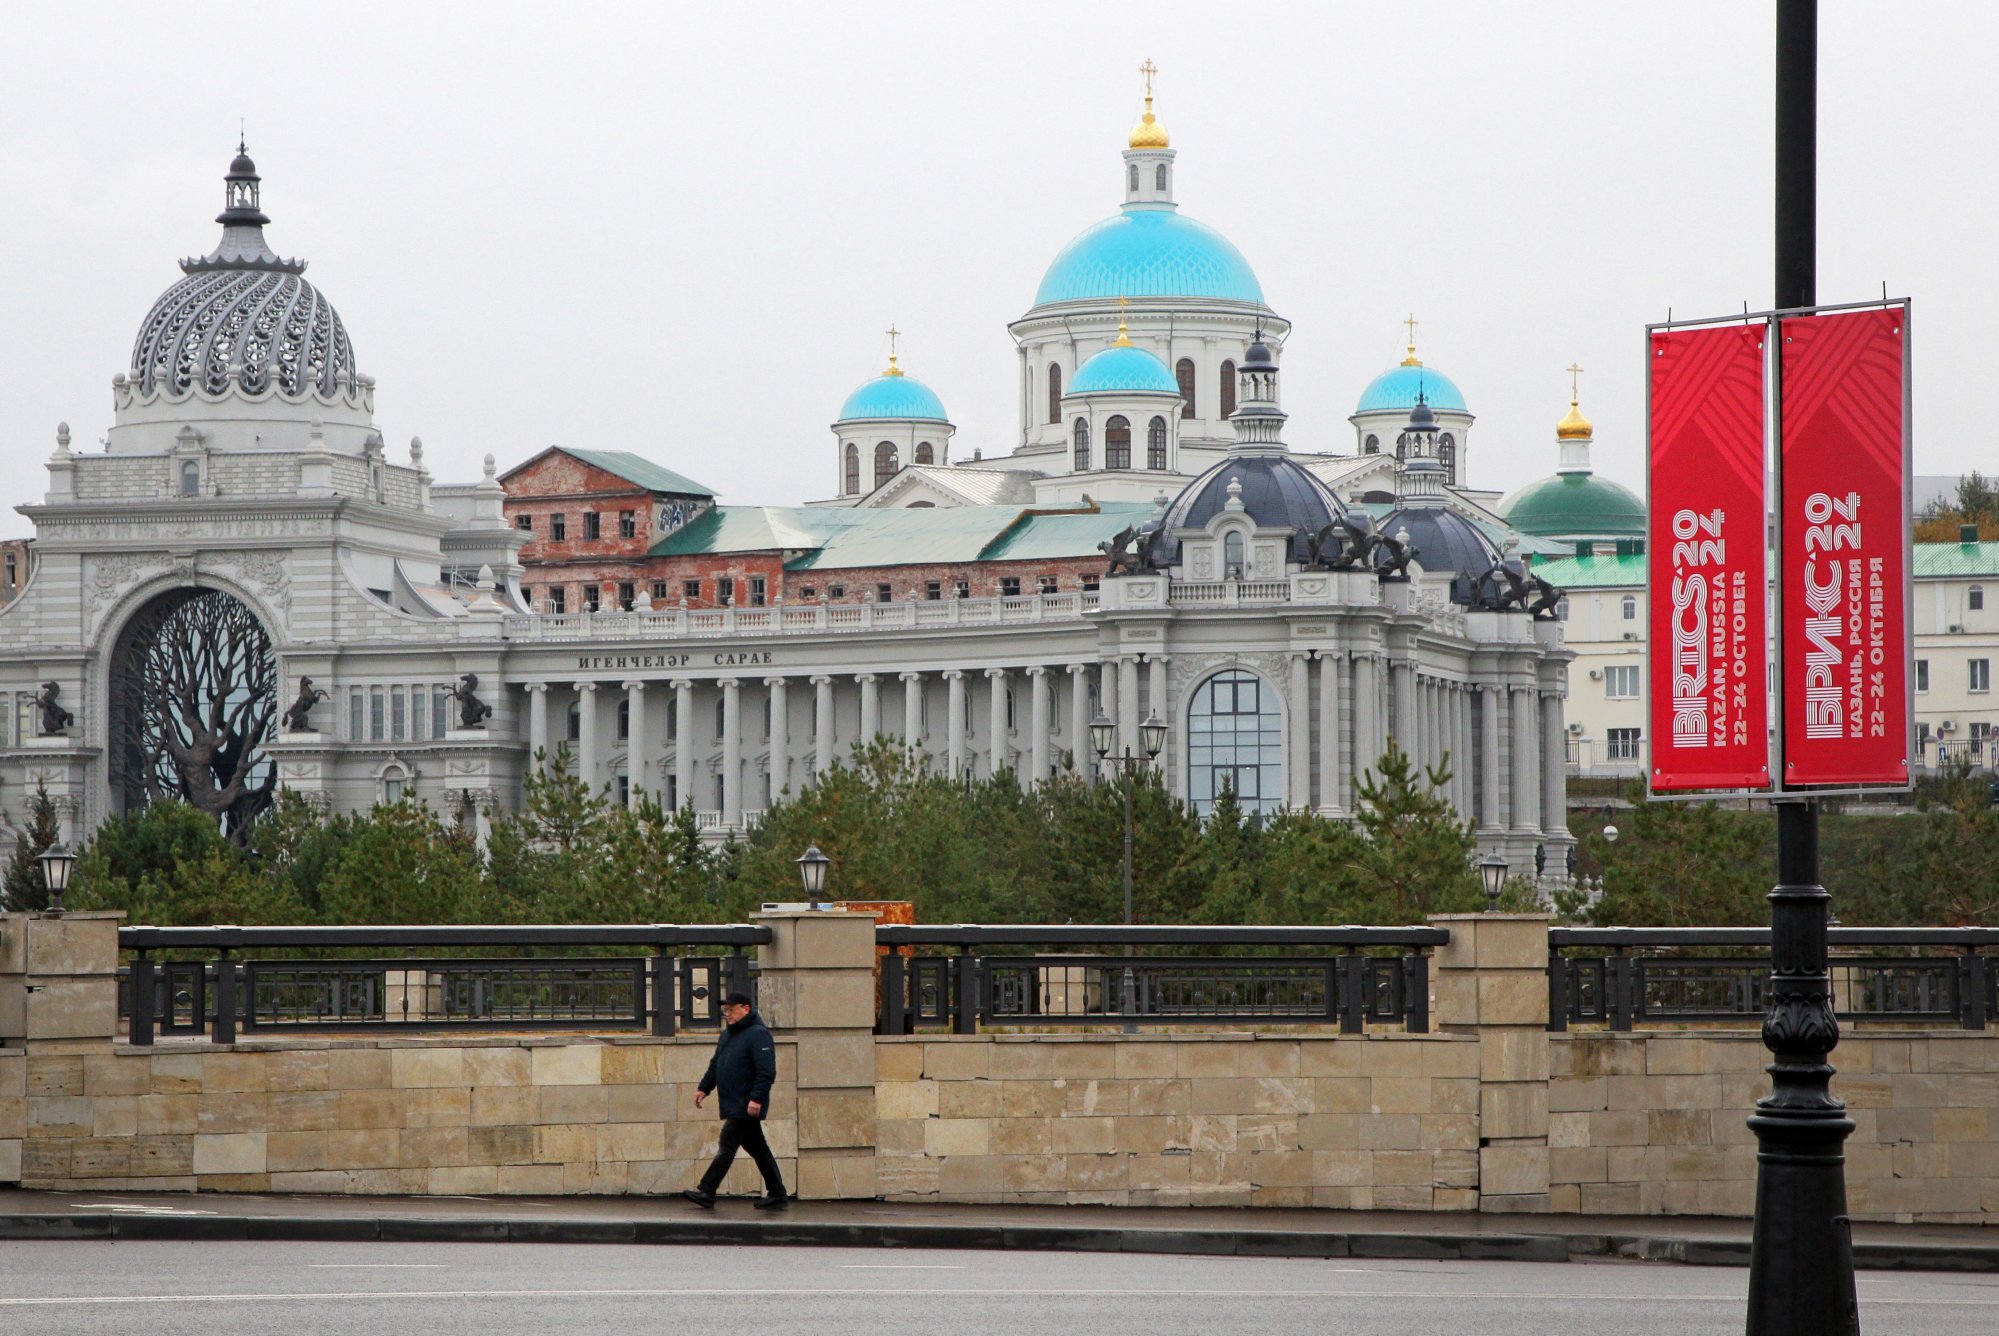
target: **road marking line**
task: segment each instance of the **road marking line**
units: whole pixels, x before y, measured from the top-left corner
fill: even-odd
[[[450,1264],[409,1264],[375,1263],[333,1264],[322,1263],[318,1264],[307,1264],[313,1269],[447,1269]]]
[[[881,1270],[965,1270],[968,1266],[960,1264],[840,1264],[840,1269]]]

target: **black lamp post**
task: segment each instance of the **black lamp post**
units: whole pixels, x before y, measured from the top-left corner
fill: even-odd
[[[1504,860],[1493,854],[1488,854],[1477,866],[1487,904],[1487,913],[1496,912],[1508,871],[1508,866]]]
[[[76,856],[66,845],[59,842],[47,849],[38,857],[49,898],[46,914],[51,917],[61,917],[65,911],[62,900],[67,890]]]
[[[813,844],[796,861],[799,870],[803,891],[808,903],[818,903],[826,888],[831,860]]]
[[[1139,766],[1151,764],[1164,747],[1167,728],[1155,711],[1149,714],[1139,729],[1143,757],[1135,756],[1128,745],[1121,756],[1111,756],[1117,728],[1100,709],[1090,724],[1091,743],[1100,765],[1114,767],[1119,771],[1122,796],[1123,831],[1122,870],[1123,922],[1127,927],[1133,924],[1133,853],[1134,831],[1133,796],[1135,773]],[[1133,976],[1128,965],[1122,973],[1120,1011],[1128,1017],[1132,1006]],[[1127,1019],[1126,1032],[1135,1032],[1135,1024]]]

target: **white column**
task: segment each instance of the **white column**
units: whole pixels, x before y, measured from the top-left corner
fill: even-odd
[[[695,727],[693,713],[693,682],[687,679],[674,680],[675,784],[676,806],[697,807],[694,790],[694,747]]]
[[[1119,688],[1118,693],[1119,709],[1115,717],[1118,723],[1118,739],[1115,754],[1141,754],[1138,734],[1139,714],[1138,663],[1135,656],[1121,656],[1118,661]]]
[[[1320,652],[1318,676],[1319,700],[1319,793],[1318,810],[1323,816],[1337,817],[1345,814],[1342,805],[1341,734],[1339,707],[1340,678],[1345,656],[1339,652],[1328,650]]]
[[[1167,697],[1168,655],[1153,654],[1147,660],[1148,675],[1146,711],[1147,717],[1155,716],[1167,724],[1171,735],[1172,713]],[[1162,749],[1161,753],[1153,762],[1153,766],[1163,773],[1167,765],[1168,749]]]
[[[903,697],[904,713],[902,734],[905,747],[913,753],[921,753],[923,749],[922,724],[922,674],[917,672],[904,672],[898,675],[903,685]]]
[[[1007,715],[1006,706],[1007,670],[1003,668],[989,668],[984,671],[989,684],[989,700],[988,775],[996,775],[1007,765]]]
[[[1383,704],[1380,683],[1380,659],[1371,653],[1356,656],[1353,665],[1354,691],[1354,757],[1353,774],[1356,787],[1362,776],[1372,773],[1382,751],[1381,736]]]
[[[549,688],[546,683],[532,683],[527,686],[529,712],[529,764],[533,774],[545,771],[548,745],[547,699]]]
[[[594,795],[598,788],[596,728],[596,684],[592,682],[580,682],[575,685],[579,696],[579,745],[575,772],[586,792]]]
[[[741,827],[743,810],[742,791],[742,739],[739,682],[734,678],[723,678],[718,684],[722,692],[723,710],[722,764],[722,821],[727,828]]]
[[[787,679],[781,677],[770,677],[763,680],[768,692],[770,714],[769,777],[766,804],[774,803],[788,788],[790,756]]]
[[[650,753],[646,730],[645,695],[645,682],[633,680],[623,683],[627,696],[627,752],[628,806],[634,806],[639,802],[641,791],[648,786],[648,768]]]
[[[1298,810],[1308,809],[1311,804],[1312,761],[1310,743],[1309,659],[1304,651],[1292,651],[1288,657],[1288,720],[1286,754],[1287,805]]]
[[[1538,812],[1539,804],[1535,759],[1539,746],[1539,734],[1536,725],[1536,701],[1534,688],[1516,685],[1511,689],[1513,717],[1512,722],[1511,827],[1516,834],[1537,835],[1539,826]]]
[[[1413,663],[1399,660],[1390,664],[1393,687],[1393,735],[1402,752],[1414,754],[1416,745],[1416,721],[1414,680],[1415,676]]]
[[[1100,712],[1116,726],[1121,718],[1118,660],[1112,659],[1100,662],[1098,669],[1098,691]],[[1115,732],[1111,754],[1117,755],[1119,750]]]
[[[1485,683],[1479,685],[1481,743],[1479,813],[1479,830],[1484,833],[1497,835],[1503,831],[1500,802],[1500,714],[1504,706],[1506,688],[1501,684]]]
[[[879,706],[879,687],[877,677],[871,673],[861,673],[854,677],[860,688],[860,744],[865,745],[871,743],[880,731]]]
[[[828,675],[815,675],[810,679],[814,689],[814,762],[813,773],[815,780],[825,775],[833,767],[835,743],[833,678]]]
[[[1088,727],[1089,719],[1088,664],[1069,664],[1071,700],[1070,706],[1069,747],[1073,756],[1076,774],[1087,779],[1094,769],[1094,756],[1091,749]]]
[[[1557,692],[1542,692],[1540,698],[1540,705],[1543,746],[1540,759],[1542,790],[1540,821],[1544,836],[1550,839],[1566,839],[1565,784],[1566,768],[1563,697]],[[1550,850],[1551,860],[1557,851]]]
[[[1048,779],[1050,771],[1050,708],[1049,693],[1051,688],[1046,666],[1036,665],[1028,669],[1028,683],[1031,701],[1029,778],[1035,782],[1042,782]]]
[[[959,779],[964,776],[966,763],[966,692],[964,671],[952,668],[943,674],[947,684],[947,773],[950,778]]]

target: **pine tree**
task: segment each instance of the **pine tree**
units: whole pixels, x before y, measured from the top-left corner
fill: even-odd
[[[35,793],[29,800],[26,823],[17,835],[15,848],[0,886],[0,906],[15,912],[38,912],[47,908],[48,898],[45,875],[39,861],[40,855],[60,841],[61,829],[59,816],[44,784],[38,780]]]

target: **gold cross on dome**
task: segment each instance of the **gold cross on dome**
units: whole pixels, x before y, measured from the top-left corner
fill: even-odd
[[[885,332],[891,343],[891,348],[890,353],[891,359],[895,358],[897,350],[896,345],[896,341],[901,331],[892,324]]]
[[[1148,56],[1139,69],[1145,81],[1145,96],[1149,102],[1152,97],[1152,81],[1158,70]]]
[[[1413,350],[1414,345],[1415,329],[1419,323],[1412,313],[1403,322],[1408,330],[1408,346]]]
[[[1572,403],[1578,401],[1578,377],[1585,370],[1573,362],[1566,370],[1571,374],[1572,388]]]

